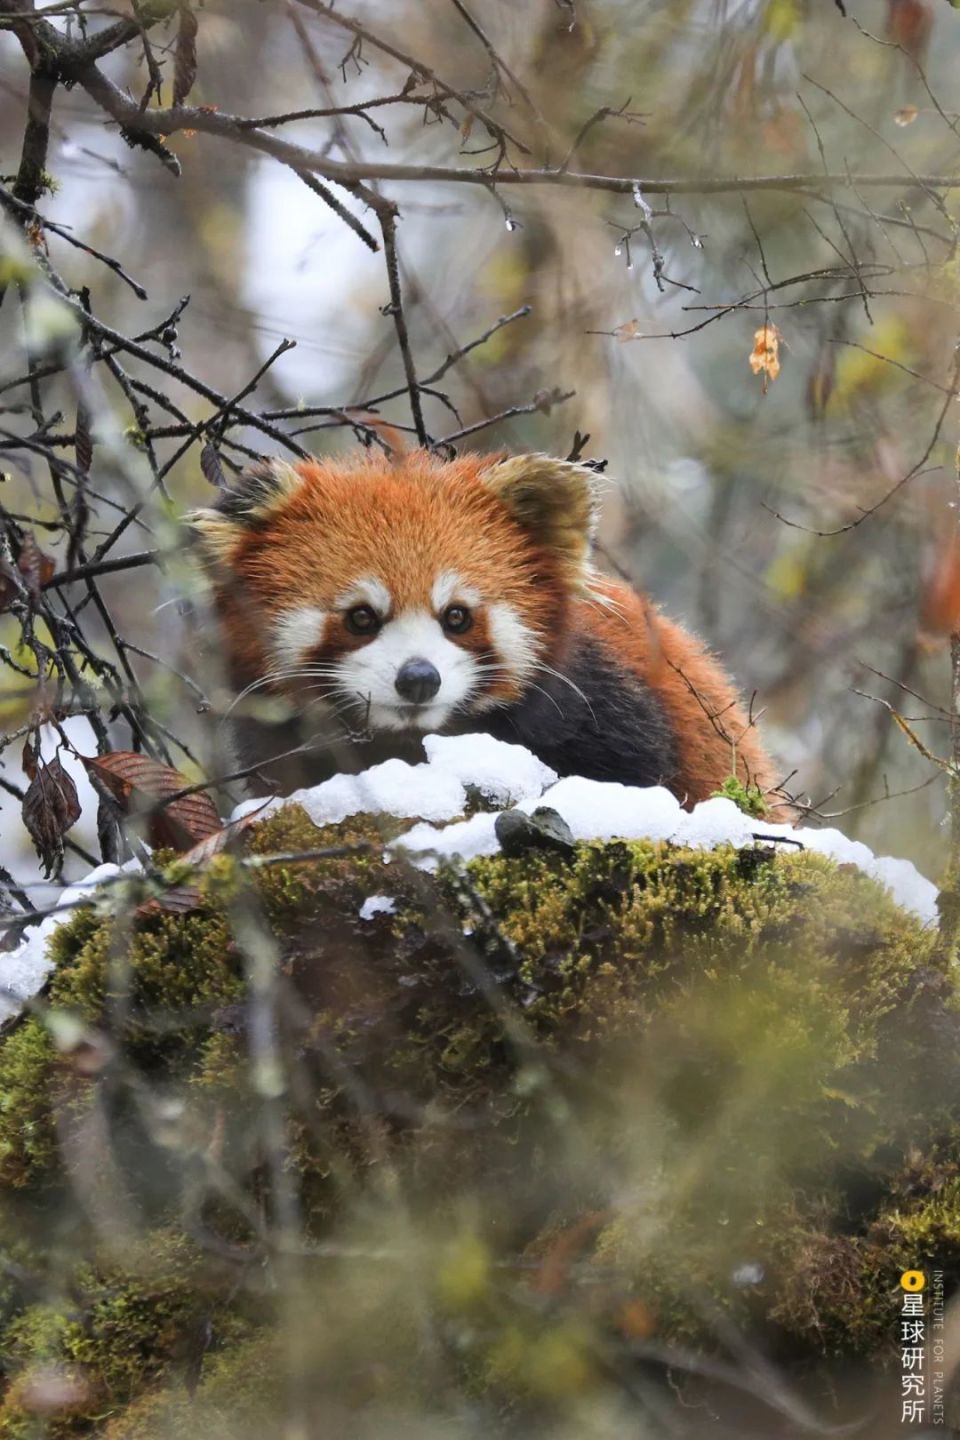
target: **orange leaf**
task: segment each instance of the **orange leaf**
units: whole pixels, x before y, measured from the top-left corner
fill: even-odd
[[[768,322],[755,331],[754,346],[749,358],[750,367],[754,374],[763,373],[763,391],[766,391],[768,379],[772,381],[778,377],[780,371],[779,348],[782,337],[775,324]]]
[[[113,752],[84,762],[94,777],[100,781],[128,815],[142,817],[146,822],[148,840],[154,847],[168,847],[183,852],[221,830],[222,826],[215,806],[207,793],[202,791],[170,799],[191,784],[189,780],[176,770],[140,753],[130,752]]]

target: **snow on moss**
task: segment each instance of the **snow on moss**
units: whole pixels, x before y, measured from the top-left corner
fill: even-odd
[[[715,797],[687,812],[665,787],[638,787],[571,776],[561,779],[526,749],[483,735],[429,736],[423,741],[428,761],[415,766],[394,758],[356,775],[339,775],[322,783],[270,801],[247,800],[235,808],[231,820],[255,813],[263,820],[290,806],[300,806],[318,829],[365,813],[418,821],[392,844],[424,869],[435,870],[442,860],[468,860],[499,853],[495,814],[484,811],[462,819],[476,793],[495,806],[513,805],[530,815],[543,806],[561,815],[575,841],[635,840],[666,841],[685,848],[710,850],[726,844],[740,849],[766,840],[818,853],[840,864],[853,864],[887,889],[895,901],[927,923],[936,921],[936,887],[907,860],[875,856],[869,848],[834,829],[797,829],[748,816],[728,798]],[[15,1013],[41,988],[49,974],[48,943],[52,934],[97,885],[121,872],[114,866],[102,865],[59,896],[59,911],[28,933],[22,944],[4,959],[0,1020]],[[361,918],[372,918],[378,911],[369,908]]]

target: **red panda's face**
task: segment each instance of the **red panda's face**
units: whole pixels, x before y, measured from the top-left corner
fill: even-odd
[[[260,684],[305,706],[318,700],[373,731],[439,731],[457,718],[516,701],[550,659],[563,635],[568,605],[585,577],[591,504],[588,475],[577,467],[532,456],[508,461],[472,456],[446,464],[417,453],[393,466],[364,457],[350,464],[288,466],[275,463],[246,477],[215,509],[194,517],[205,543],[234,676],[243,686]]]

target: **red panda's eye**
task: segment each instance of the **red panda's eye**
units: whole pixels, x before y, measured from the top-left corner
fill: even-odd
[[[344,622],[348,630],[355,635],[369,635],[375,633],[380,627],[381,622],[379,617],[369,605],[358,605],[344,613]]]
[[[460,634],[469,630],[473,622],[472,614],[465,606],[452,605],[445,610],[441,618],[441,622],[445,630],[451,633]]]

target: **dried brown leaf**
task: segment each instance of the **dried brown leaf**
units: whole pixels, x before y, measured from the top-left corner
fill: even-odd
[[[89,473],[93,458],[93,443],[90,427],[90,417],[86,406],[81,402],[77,408],[75,434],[75,457],[77,470],[83,474]]]
[[[210,485],[218,489],[223,489],[226,485],[226,481],[218,450],[211,441],[207,441],[202,448],[200,458],[200,464],[203,475]]]
[[[260,819],[260,809],[224,826],[197,843],[183,855],[183,859],[198,866],[224,851],[234,839],[248,829]],[[264,806],[270,802],[264,799]]]
[[[258,810],[218,829],[183,853],[182,859],[199,868],[228,847],[234,839],[255,824],[261,816]],[[163,894],[142,903],[135,912],[139,915],[164,912],[175,913],[187,913],[199,906],[201,898],[199,885],[185,883],[171,888]]]
[[[24,743],[21,759],[21,767],[29,782],[33,781],[37,772],[37,763],[39,752],[34,740],[28,735]]]
[[[63,840],[66,833],[80,817],[81,809],[76,786],[72,778],[63,768],[58,758],[46,763],[33,756],[35,772],[22,801],[22,818],[48,876],[55,870],[63,856]]]
[[[187,5],[181,6],[174,62],[174,79],[173,102],[174,107],[181,105],[190,93],[196,78],[197,70],[197,59],[196,42],[198,30],[198,21],[195,12]]]
[[[172,848],[182,853],[221,830],[222,824],[212,800],[204,791],[170,799],[191,784],[182,773],[138,752],[113,752],[85,761],[87,768],[106,788],[128,815],[142,817],[146,823],[147,838],[152,846]]]
[[[23,538],[17,562],[17,567],[31,595],[35,597],[39,594],[42,587],[52,578],[56,571],[55,561],[40,549],[33,535],[27,531]]]
[[[139,904],[134,913],[138,916],[161,913],[186,914],[198,908],[201,901],[201,894],[198,886],[185,884],[170,887],[161,894]]]
[[[0,611],[5,610],[24,589],[34,598],[38,596],[43,586],[56,572],[55,561],[41,550],[32,534],[28,532],[22,538],[15,570],[5,561],[0,561]]]

